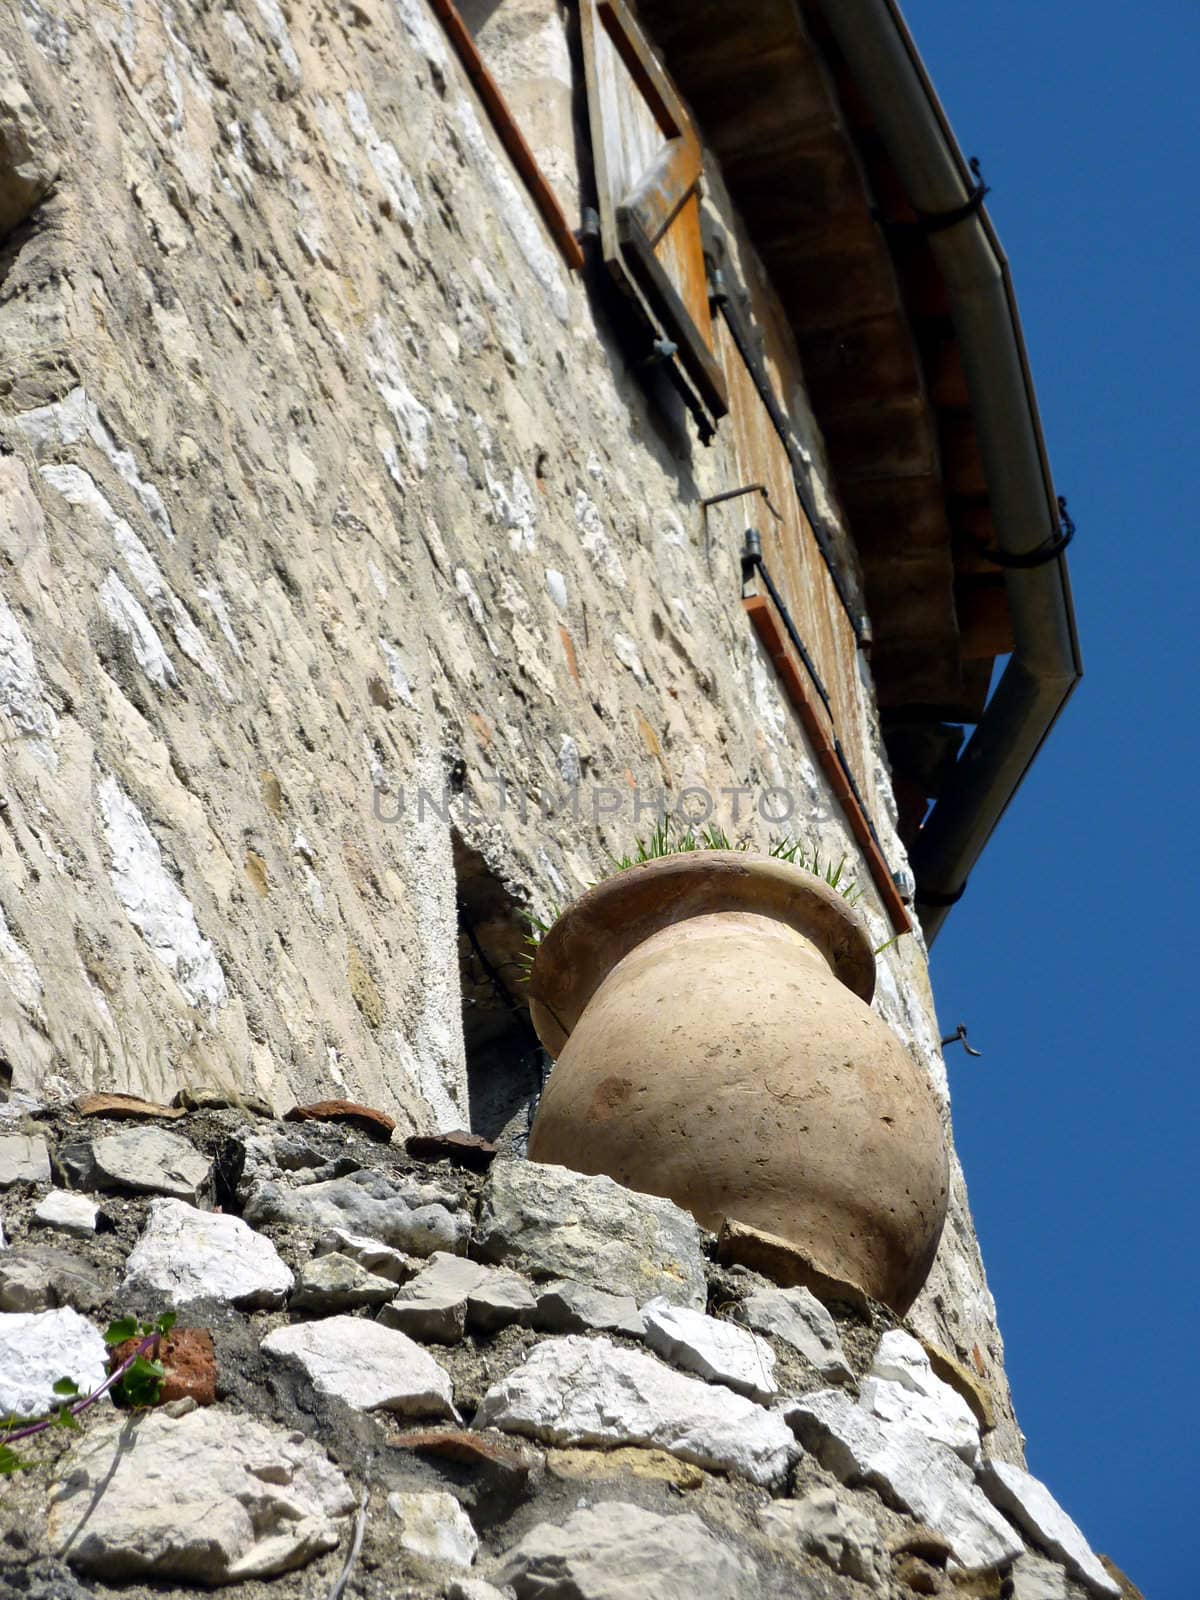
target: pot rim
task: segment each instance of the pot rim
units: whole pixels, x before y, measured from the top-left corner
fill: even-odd
[[[613,967],[640,943],[663,928],[699,915],[725,911],[749,912],[775,918],[812,940],[826,957],[835,976],[863,1001],[871,1002],[875,984],[876,961],[864,924],[840,894],[807,869],[774,857],[749,852],[704,850],[662,857],[618,872],[591,888],[562,912],[538,947],[529,981],[531,1019],[546,1050],[556,1059],[591,998]]]

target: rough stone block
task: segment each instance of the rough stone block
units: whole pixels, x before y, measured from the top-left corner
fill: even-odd
[[[687,1307],[675,1307],[660,1297],[642,1307],[646,1344],[663,1358],[711,1382],[717,1382],[759,1401],[771,1400],[779,1391],[774,1379],[775,1356],[768,1342],[744,1327]]]
[[[536,1278],[572,1278],[609,1293],[632,1296],[639,1304],[659,1294],[675,1304],[704,1308],[706,1292],[699,1228],[692,1217],[668,1200],[628,1190],[607,1177],[581,1175],[563,1167],[529,1162],[498,1162],[491,1168],[482,1206],[478,1244],[484,1259],[514,1266]]]
[[[238,1217],[201,1211],[179,1200],[165,1199],[153,1201],[147,1223],[127,1262],[124,1287],[131,1292],[143,1287],[161,1293],[173,1307],[204,1298],[226,1300],[242,1309],[262,1309],[281,1305],[293,1287],[294,1278],[270,1241]]]
[[[376,1322],[350,1316],[336,1316],[322,1320],[277,1328],[262,1341],[262,1350],[300,1365],[319,1391],[333,1396],[358,1410],[381,1409],[413,1416],[454,1416],[453,1393],[449,1374],[423,1349],[399,1330],[382,1327]]]
[[[0,1189],[19,1183],[41,1184],[50,1182],[51,1176],[48,1147],[42,1135],[0,1134]]]
[[[336,1547],[356,1499],[348,1482],[315,1443],[287,1430],[214,1408],[191,1411],[176,1419],[155,1410],[135,1419],[115,1418],[91,1429],[68,1454],[51,1498],[50,1542],[72,1565],[94,1577],[114,1583],[143,1578],[176,1583],[221,1584],[287,1572]]]
[[[952,1451],[905,1424],[881,1422],[837,1390],[823,1390],[788,1403],[783,1412],[803,1443],[843,1483],[875,1487],[889,1504],[912,1513],[945,1538],[962,1566],[986,1568],[1005,1564],[1023,1551],[1023,1543],[976,1485],[972,1473]]]
[[[1097,1595],[1119,1597],[1122,1588],[1108,1573],[1092,1550],[1082,1532],[1041,1481],[1019,1468],[1004,1462],[985,1458],[980,1469],[980,1482],[992,1502],[1022,1530],[1031,1541],[1064,1563],[1069,1571]]]
[[[34,1313],[0,1314],[0,1418],[13,1415],[37,1418],[61,1403],[52,1387],[62,1377],[71,1377],[84,1395],[101,1386],[107,1374],[107,1349],[99,1332],[90,1322],[70,1307]]]
[[[694,1515],[661,1516],[633,1504],[612,1501],[574,1512],[561,1527],[548,1523],[538,1524],[505,1555],[495,1574],[499,1582],[512,1584],[520,1600],[630,1600],[653,1595],[658,1600],[741,1600],[757,1591],[757,1570],[751,1558],[717,1537]]]
[[[574,1336],[540,1343],[525,1362],[486,1391],[475,1425],[494,1426],[560,1445],[656,1445],[700,1466],[737,1472],[762,1485],[779,1483],[796,1451],[784,1418],[729,1390],[678,1373],[647,1354],[618,1347],[606,1339]]]
[[[807,1360],[829,1381],[841,1382],[850,1378],[852,1373],[841,1345],[835,1321],[827,1309],[806,1287],[797,1286],[789,1288],[768,1287],[756,1290],[745,1298],[734,1310],[734,1317],[759,1333],[772,1335],[790,1346]]]

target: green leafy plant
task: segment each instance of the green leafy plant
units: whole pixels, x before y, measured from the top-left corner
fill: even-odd
[[[111,1372],[105,1381],[88,1395],[81,1396],[76,1381],[64,1375],[53,1386],[53,1391],[63,1402],[47,1415],[33,1419],[10,1416],[0,1426],[0,1477],[33,1468],[38,1462],[24,1459],[11,1446],[56,1427],[79,1430],[78,1416],[111,1390],[115,1399],[134,1409],[157,1404],[166,1370],[156,1358],[160,1341],[173,1328],[177,1314],[167,1311],[150,1326],[130,1316],[112,1322],[103,1337],[110,1348],[137,1338],[136,1348]]]
[[[731,850],[748,852],[757,848],[751,841],[732,842],[721,826],[682,824],[673,818],[662,816],[647,836],[635,839],[632,849],[619,857],[610,853],[612,875],[663,857],[706,850]],[[862,900],[863,889],[847,872],[847,859],[844,855],[835,863],[832,857],[822,859],[819,849],[806,847],[803,841],[789,835],[772,838],[768,848],[769,855],[813,873],[842,896],[852,908]],[[548,922],[528,911],[524,913],[528,928],[520,958],[523,980],[528,981],[538,947],[564,908],[556,904],[550,908]],[[879,947],[877,955],[894,943],[894,939]]]

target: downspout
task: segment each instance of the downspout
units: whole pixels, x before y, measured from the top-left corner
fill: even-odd
[[[918,911],[927,940],[932,943],[986,844],[1082,673],[1067,566],[1062,553],[1051,554],[1059,544],[1060,520],[1007,261],[897,5],[891,0],[819,0],[824,17],[870,110],[914,209],[936,223],[928,237],[950,297],[1000,552],[1037,562],[1004,570],[1014,633],[1014,652],[972,735],[911,850]]]

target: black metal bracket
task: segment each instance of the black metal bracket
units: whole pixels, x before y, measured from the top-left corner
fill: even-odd
[[[944,892],[918,887],[916,898],[919,903],[935,908],[948,908],[958,903],[966,892],[967,883],[966,881],[954,892]]]
[[[834,554],[828,531],[816,512],[807,490],[805,479],[807,474],[798,443],[769,378],[761,353],[755,346],[752,324],[748,325],[734,299],[721,267],[713,267],[709,274],[711,303],[721,314],[758,392],[772,424],[787,454],[798,501],[812,529],[818,548],[859,647],[866,647],[869,634],[867,620],[854,605]]]
[[[783,522],[783,517],[771,501],[767,486],[761,483],[753,483],[719,493],[700,500],[701,507],[706,513],[708,507],[753,493],[760,493],[768,509],[776,521]]]
[[[985,197],[991,189],[982,179],[979,159],[973,156],[968,164],[976,180],[964,202],[958,206],[940,213],[917,212],[918,225],[925,234],[933,234],[946,230],[975,215],[981,208]]]
[[[979,553],[992,564],[1003,568],[1032,569],[1044,565],[1057,558],[1070,544],[1076,532],[1076,525],[1067,510],[1067,501],[1060,495],[1057,500],[1060,517],[1059,531],[1030,551],[1017,553],[1005,551],[997,547],[984,547]]]
[[[968,1043],[966,1025],[961,1022],[957,1026],[955,1032],[941,1039],[941,1047],[944,1049],[956,1043],[961,1043],[966,1053],[971,1056],[977,1058],[981,1057],[983,1052],[973,1047]]]

